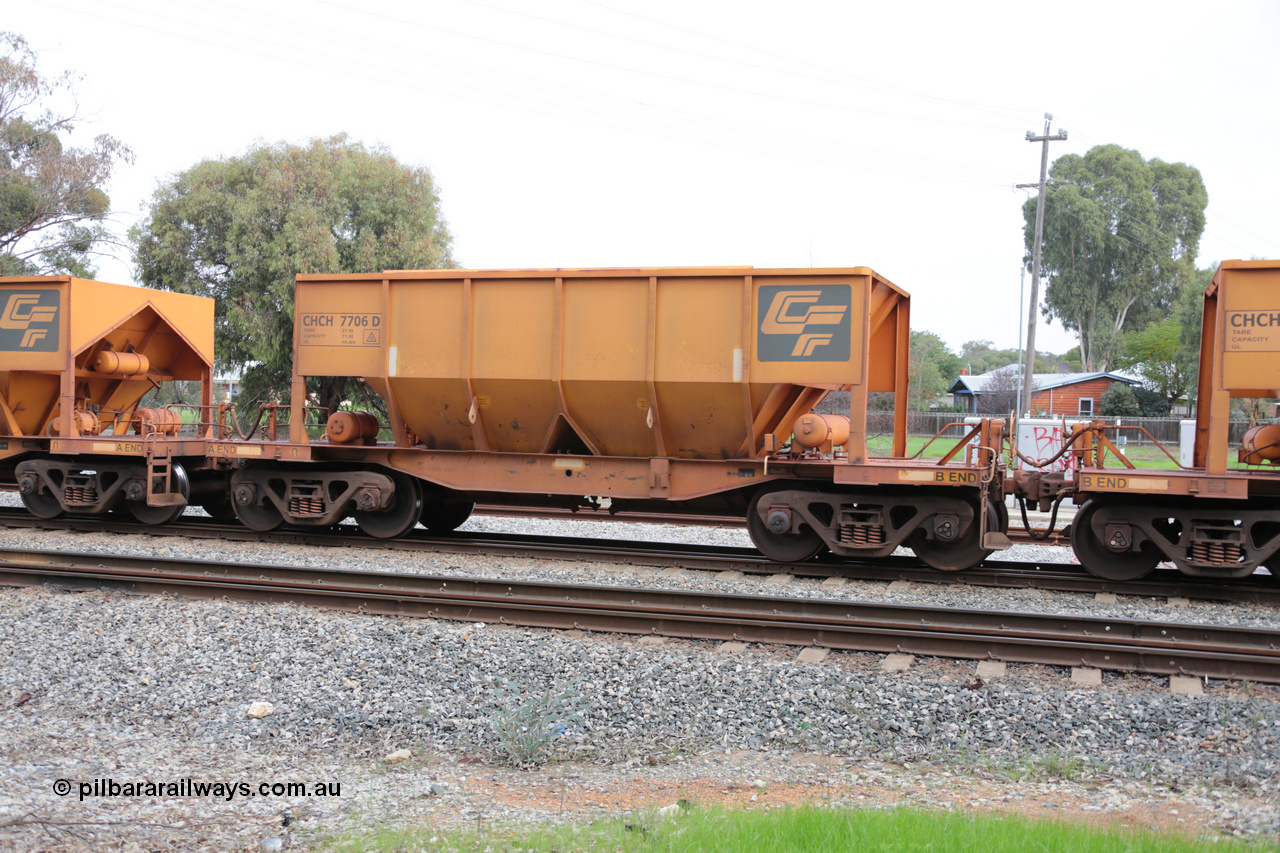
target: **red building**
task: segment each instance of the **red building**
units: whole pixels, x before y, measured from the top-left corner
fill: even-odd
[[[1116,373],[1094,372],[1081,373],[1034,374],[1031,406],[1022,408],[1036,414],[1079,416],[1093,416],[1098,414],[1102,394],[1115,383],[1122,383],[1134,386],[1141,384],[1139,380]],[[948,390],[966,413],[1007,413],[1017,407],[1017,394],[1023,378],[1013,365],[975,376],[961,375]]]

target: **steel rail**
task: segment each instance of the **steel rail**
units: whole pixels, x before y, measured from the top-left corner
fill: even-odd
[[[1093,594],[1101,592],[1150,597],[1168,597],[1280,605],[1280,585],[1261,577],[1255,581],[1238,580],[1224,583],[1184,575],[1173,569],[1160,569],[1137,581],[1114,581],[1096,577],[1074,563],[990,561],[960,573],[934,570],[912,557],[894,556],[866,562],[827,557],[801,563],[783,564],[770,561],[751,548],[492,533],[458,532],[434,536],[421,528],[398,540],[371,539],[349,524],[326,530],[282,529],[260,534],[235,523],[221,524],[205,517],[185,516],[170,524],[155,527],[117,518],[65,517],[40,520],[17,508],[0,508],[0,526],[124,533],[383,550],[497,554],[502,556],[575,561],[596,561],[639,566],[673,566],[712,571],[736,570],[748,574],[788,573],[798,577],[953,584],[1006,588],[1032,588]]]
[[[11,550],[0,551],[0,585],[108,586],[146,593],[171,592],[197,597],[232,597],[243,600],[302,603],[380,615],[413,616],[547,628],[576,628],[590,631],[811,646],[835,649],[998,660],[1280,683],[1280,631],[1028,613],[997,613],[950,608],[576,585],[314,568]]]
[[[737,516],[699,516],[642,512],[615,512],[585,507],[574,509],[523,507],[508,507],[496,505],[476,505],[473,515],[485,516],[640,524],[660,524],[676,526],[710,527],[717,529],[746,529],[745,519]],[[1035,538],[1024,528],[1010,527],[1007,532],[1009,539],[1016,544],[1027,544],[1070,547],[1069,531],[1064,528],[1050,532],[1039,530],[1035,532],[1043,538]]]

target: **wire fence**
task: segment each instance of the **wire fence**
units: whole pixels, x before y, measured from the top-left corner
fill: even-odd
[[[1091,420],[1100,420],[1109,424],[1143,428],[1146,434],[1135,429],[1126,429],[1119,433],[1128,446],[1150,446],[1155,441],[1167,446],[1177,446],[1181,439],[1181,418],[1155,418],[1127,417],[1118,419],[1098,417]],[[1008,419],[1008,414],[970,415],[952,412],[909,412],[907,418],[907,435],[920,436],[934,436],[949,424],[963,423],[966,417],[986,417]],[[872,435],[893,433],[893,412],[875,411],[868,414],[868,433]],[[1245,419],[1234,419],[1229,422],[1229,443],[1238,444],[1249,425]],[[944,437],[961,438],[967,430],[961,426],[952,426],[944,433]],[[1067,422],[1073,422],[1092,419],[1068,417]]]
[[[1167,446],[1177,447],[1181,439],[1181,422],[1184,418],[1177,417],[1155,418],[1139,417],[1111,418],[1081,418],[1068,416],[1066,421],[1098,420],[1127,427],[1142,427],[1147,434],[1135,429],[1126,429],[1119,433],[1128,446],[1151,446],[1154,441]],[[926,412],[914,411],[907,414],[907,435],[933,437],[950,424],[962,424],[966,418],[985,417],[1008,420],[1009,413],[977,415],[954,412]],[[894,413],[890,411],[870,411],[868,415],[868,435],[892,435]],[[818,411],[843,414],[848,414],[848,392],[834,392],[818,406]],[[1229,423],[1229,443],[1238,444],[1249,425],[1246,419],[1232,419]],[[964,426],[955,425],[946,430],[942,437],[961,438],[968,431]]]

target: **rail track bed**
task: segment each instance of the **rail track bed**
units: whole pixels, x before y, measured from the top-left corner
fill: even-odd
[[[1096,820],[1098,808],[1184,815],[1189,825],[1276,836],[1277,688],[1260,678],[1211,680],[1197,697],[1175,694],[1165,678],[1136,668],[1106,672],[1097,688],[1076,684],[1062,666],[1011,665],[1005,675],[979,677],[954,646],[987,642],[975,621],[908,621],[948,607],[870,607],[861,639],[928,655],[929,643],[943,646],[940,657],[921,657],[906,671],[887,671],[876,653],[833,653],[812,664],[815,648],[846,648],[835,640],[814,643],[815,629],[834,639],[849,602],[823,599],[814,610],[802,596],[963,605],[948,612],[1052,608],[1075,616],[1013,614],[1043,620],[1042,627],[1006,624],[1007,661],[1035,642],[1018,631],[1068,639],[1056,626],[1089,614],[1098,646],[1055,649],[1069,663],[1117,646],[1123,654],[1172,655],[1160,635],[1169,619],[1276,626],[1270,606],[1197,602],[1171,607],[1163,600],[1128,596],[1109,604],[1087,595],[945,583],[831,582],[777,574],[777,564],[748,575],[610,564],[604,559],[497,558],[373,542],[351,549],[311,535],[287,542],[150,536],[15,529],[0,532],[0,543],[56,552],[15,560],[33,584],[71,551],[96,550],[79,561],[91,571],[128,569],[105,554],[134,551],[133,580],[49,577],[50,585],[5,589],[9,631],[0,633],[6,679],[33,697],[11,713],[11,796],[29,810],[62,804],[50,791],[51,766],[69,778],[97,774],[105,744],[119,744],[117,765],[133,771],[210,778],[341,778],[344,798],[290,803],[303,828],[338,826],[346,809],[400,813],[430,823],[496,821],[557,808],[566,786],[582,817],[621,796],[654,808],[692,794],[700,804],[758,797],[776,807],[798,774],[816,781],[802,797],[836,803],[967,802],[999,796],[1041,814],[1047,802],[1061,814]],[[556,744],[559,762],[550,777],[505,769],[492,729],[506,679],[548,695],[578,684],[589,697],[581,723]],[[690,637],[708,597],[713,608],[737,596],[671,594],[681,613],[650,598],[648,586],[771,593],[748,611],[725,603],[728,618],[704,640],[653,642],[651,636]],[[94,590],[97,586],[145,592],[175,555],[207,560],[199,572],[229,585],[153,595]],[[595,600],[566,600],[570,587],[525,582],[533,578],[644,586],[618,592],[656,612],[628,614]],[[279,802],[201,802],[201,818],[260,828],[279,824]],[[766,638],[742,648],[713,641],[777,623],[775,608],[807,652]],[[277,562],[398,571],[392,576],[350,570],[360,588],[346,595],[335,572],[302,568],[292,581],[259,564]],[[119,799],[67,803],[66,819],[121,821]],[[1024,777],[1024,767],[1057,766],[1065,755],[1085,770],[1077,783]],[[244,604],[234,586],[250,587],[255,601],[302,602],[305,592],[335,595],[325,606]],[[609,624],[598,632],[505,627],[564,619],[587,628],[587,617]],[[163,824],[162,807],[129,800],[129,819]],[[486,520],[475,526],[557,532],[562,524]],[[441,618],[369,618],[363,613],[400,613],[411,606]],[[429,602],[405,589],[446,585],[447,598]],[[246,713],[256,701],[273,703],[274,715],[252,720]],[[1210,638],[1238,649],[1249,646],[1229,629]],[[1198,643],[1202,628],[1180,623],[1174,636]],[[414,756],[404,765],[385,763],[389,752],[404,748]],[[903,639],[883,640],[894,621],[906,622]],[[481,609],[509,604],[518,612],[481,616]],[[519,613],[524,587],[540,590]],[[587,779],[597,779],[600,797],[583,792]],[[692,533],[722,543],[733,534]]]
[[[374,614],[682,638],[810,646],[832,649],[1020,662],[1280,683],[1280,630],[1130,620],[778,597],[529,582],[301,567],[280,567],[220,561],[174,560],[10,549],[0,552],[0,584],[18,586],[44,584],[77,587],[111,587],[130,591],[277,603],[290,602]]]
[[[1035,589],[1280,605],[1280,584],[1261,574],[1256,580],[1225,582],[1189,577],[1173,569],[1161,568],[1136,581],[1110,581],[1092,575],[1075,563],[992,559],[963,572],[943,572],[930,568],[911,556],[895,556],[877,561],[860,562],[819,558],[801,563],[780,564],[763,557],[753,548],[559,536],[463,532],[433,536],[421,528],[400,539],[384,540],[367,537],[351,524],[322,530],[280,529],[266,533],[253,532],[238,524],[220,524],[207,517],[188,515],[169,525],[149,526],[117,518],[103,519],[65,517],[49,520],[35,519],[21,509],[0,507],[0,527],[102,532],[349,548],[444,552],[603,562],[642,566],[675,566],[691,569],[771,575],[783,572],[799,577],[951,584],[1018,589]]]
[[[638,513],[612,513],[608,511],[588,508],[572,510],[477,505],[473,514],[541,519],[548,518],[576,521],[584,521],[662,524],[677,526],[711,526],[730,529],[747,529],[746,519],[735,516],[692,516],[680,514]],[[1047,531],[1047,519],[1040,520],[1043,514],[1035,513],[1031,524],[1034,534],[1023,528],[1011,527],[1007,534],[1014,544],[1032,544],[1070,547],[1070,537],[1064,526],[1074,515],[1074,509],[1069,509],[1057,517],[1058,525],[1054,531]]]

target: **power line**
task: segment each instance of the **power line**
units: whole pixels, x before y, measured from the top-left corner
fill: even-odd
[[[348,6],[335,0],[312,0],[312,2],[343,10],[358,15],[443,33],[502,47],[655,79],[701,87],[732,94],[748,96],[836,111],[925,122],[990,128],[993,126],[924,116],[917,116],[883,110],[864,109],[843,104],[779,94],[691,78],[648,69],[638,68],[528,46],[415,21],[364,8]]]
[[[891,93],[904,94],[935,101],[954,104],[1002,116],[997,107],[952,99],[880,82],[850,74],[846,71],[806,60],[748,45],[721,37],[622,9],[594,0],[582,0],[582,2],[623,15],[752,52],[820,70],[863,86]],[[1032,113],[1036,110],[1018,108],[1003,108],[1009,111],[1020,113]]]
[[[843,142],[817,142],[810,136],[780,132],[768,125],[726,121],[673,108],[641,103],[555,84],[535,83],[545,91],[541,95],[517,96],[507,88],[494,89],[475,82],[476,74],[496,80],[514,77],[476,64],[449,60],[438,65],[451,75],[459,67],[473,69],[466,78],[449,82],[436,75],[428,79],[419,74],[404,75],[401,70],[368,60],[342,70],[344,75],[452,97],[553,118],[564,119],[677,140],[691,141],[748,152],[790,157],[809,162],[848,166],[867,165],[895,173],[957,182],[995,185],[1004,183],[993,171],[988,178],[965,164],[924,161],[882,149],[862,148]],[[245,39],[240,30],[202,24],[200,37],[154,24],[163,19],[177,26],[188,24],[182,19],[146,12],[152,23],[140,23],[94,12],[83,13],[128,26],[311,69],[334,70],[329,66],[307,58],[297,59],[280,54],[280,41],[265,37]],[[634,118],[606,114],[595,108],[583,116],[581,100],[665,115],[679,122],[679,127],[661,128]],[[353,39],[309,24],[306,28],[350,50]],[[109,7],[132,13],[140,10],[107,0],[95,4],[95,8]],[[548,88],[560,91],[573,100],[565,104],[545,97]],[[230,41],[211,40],[209,33],[224,33]],[[67,6],[42,0],[42,4],[72,12]],[[258,13],[256,17],[292,23],[276,16]],[[253,42],[272,45],[270,52],[252,47]],[[531,85],[528,75],[517,78],[522,85]],[[436,66],[429,55],[422,65]],[[325,3],[346,10],[341,4]]]

